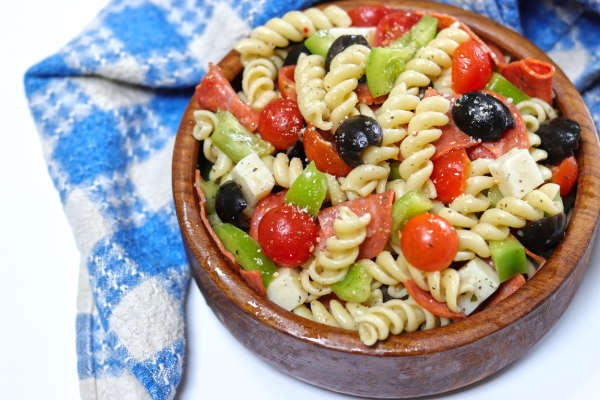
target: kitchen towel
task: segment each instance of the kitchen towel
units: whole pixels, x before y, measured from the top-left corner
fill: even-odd
[[[172,399],[185,366],[184,303],[190,277],[171,198],[170,165],[174,136],[181,116],[196,84],[201,80],[209,61],[215,62],[225,55],[236,41],[270,18],[315,3],[311,1],[243,0],[113,0],[83,32],[57,53],[29,69],[25,77],[26,94],[41,140],[50,175],[58,191],[81,253],[78,313],[76,322],[78,366],[82,399]],[[598,126],[600,122],[600,83],[598,79],[600,51],[600,7],[597,1],[579,1],[455,0],[446,2],[484,14],[526,35],[554,58],[581,90]]]

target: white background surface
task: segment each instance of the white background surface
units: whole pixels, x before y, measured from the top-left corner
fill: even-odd
[[[26,105],[22,81],[26,68],[56,51],[83,28],[103,6],[105,0],[2,1],[0,8],[0,115],[1,119],[0,180],[3,189],[0,201],[0,301],[2,313],[0,335],[0,397],[6,399],[74,399],[79,398],[75,348],[75,305],[79,256],[57,194],[48,175],[35,128]],[[600,254],[597,244],[584,281],[562,319],[526,356],[502,372],[470,388],[438,398],[463,399],[598,399],[600,376],[599,348],[600,320]],[[327,399],[350,398],[321,390],[287,377],[264,363],[237,343],[219,323],[207,307],[196,286],[191,285],[187,303],[187,335],[188,351],[185,374],[178,399],[216,398],[277,399]]]

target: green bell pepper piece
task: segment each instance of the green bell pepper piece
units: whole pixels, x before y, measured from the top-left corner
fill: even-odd
[[[361,303],[367,300],[371,293],[371,286],[372,278],[360,262],[359,262],[352,265],[348,270],[344,278],[331,286],[334,293],[341,299],[347,301]]]
[[[416,191],[409,191],[400,198],[396,199],[392,207],[392,224],[390,240],[392,244],[400,245],[400,240],[398,234],[409,219],[417,215],[427,212],[433,208],[433,204],[423,193]]]
[[[260,157],[274,153],[275,149],[273,145],[257,136],[241,125],[234,115],[227,111],[219,109],[216,114],[217,120],[217,124],[211,138],[214,144],[229,157],[232,161],[236,163],[251,153],[257,153]]]
[[[508,98],[512,98],[514,104],[517,104],[522,101],[529,100],[530,97],[501,75],[498,73],[493,73],[492,77],[485,87],[485,89],[492,91],[501,95]]]
[[[244,270],[249,271],[256,270],[260,271],[263,283],[266,289],[274,278],[273,275],[277,270],[276,266],[271,260],[264,255],[260,246],[257,242],[244,231],[229,223],[224,223],[216,226],[213,229],[223,244],[225,248],[233,254],[236,260]]]
[[[507,239],[500,241],[491,241],[489,246],[491,254],[491,257],[501,282],[503,282],[511,278],[519,273],[527,273],[527,262],[525,250],[518,240],[513,237],[508,237]]]
[[[400,174],[399,167],[401,163],[397,161],[393,161],[391,164],[391,168],[390,173],[388,180],[393,180],[402,179],[401,175]]]
[[[328,186],[325,174],[319,171],[316,167],[314,162],[311,162],[302,173],[294,182],[289,189],[285,197],[285,202],[296,206],[307,211],[311,215],[316,216],[318,213],[326,196]]]
[[[216,213],[215,203],[216,201],[216,194],[218,190],[218,185],[213,182],[209,181],[200,180],[201,189],[204,194],[206,202],[205,204],[206,208],[206,214],[208,215]]]

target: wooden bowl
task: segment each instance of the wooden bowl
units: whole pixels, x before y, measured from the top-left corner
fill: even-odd
[[[441,328],[397,335],[370,348],[362,344],[357,333],[312,322],[284,310],[252,290],[228,264],[201,223],[197,196],[193,184],[195,167],[200,145],[192,136],[194,110],[199,108],[193,99],[185,111],[175,142],[172,176],[175,205],[185,247],[195,279],[209,305],[220,320],[241,343],[278,369],[307,382],[334,391],[373,398],[402,398],[429,395],[456,389],[483,379],[516,360],[540,339],[564,312],[580,282],[588,262],[600,208],[600,154],[597,135],[590,115],[579,93],[561,70],[556,66],[554,87],[557,105],[563,115],[579,122],[582,128],[582,139],[578,160],[580,170],[575,206],[565,238],[542,269],[516,293],[500,303],[459,322]],[[468,25],[487,42],[496,44],[506,53],[518,58],[533,57],[551,63],[550,59],[533,44],[515,32],[483,16],[448,5],[417,1],[389,1],[394,7],[442,12],[455,16]],[[237,52],[232,51],[219,64],[230,80],[242,70]],[[346,9],[361,5],[376,4],[376,1],[344,1],[337,4]]]

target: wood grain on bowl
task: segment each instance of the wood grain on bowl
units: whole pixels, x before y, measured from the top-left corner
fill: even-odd
[[[456,389],[483,379],[516,360],[540,339],[553,325],[565,310],[581,280],[588,262],[600,208],[600,148],[592,119],[579,93],[557,65],[554,86],[557,105],[563,115],[579,122],[582,128],[582,143],[577,157],[580,169],[575,206],[566,236],[547,263],[515,294],[495,305],[466,319],[441,328],[397,335],[370,348],[362,344],[357,333],[327,326],[306,320],[280,308],[252,290],[228,264],[202,225],[197,195],[193,185],[195,168],[200,145],[192,136],[194,110],[199,107],[193,98],[185,111],[175,142],[172,176],[175,205],[185,247],[195,279],[212,310],[233,335],[248,348],[280,370],[307,382],[335,391],[374,398],[402,398],[428,395]],[[445,13],[455,16],[472,28],[480,37],[516,58],[534,57],[547,62],[553,63],[541,50],[515,32],[485,17],[452,6],[420,1],[387,1],[395,7]],[[242,68],[237,52],[231,51],[219,64],[228,78],[233,79]],[[374,1],[343,1],[335,4],[347,9],[358,6],[379,3]]]

